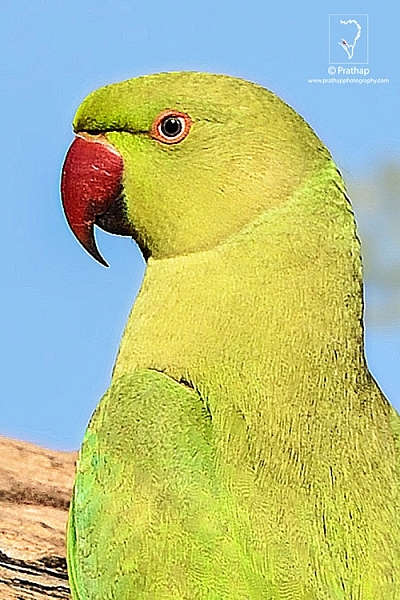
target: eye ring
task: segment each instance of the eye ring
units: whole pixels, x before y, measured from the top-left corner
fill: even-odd
[[[165,144],[175,144],[181,142],[188,134],[193,122],[188,114],[177,111],[168,109],[161,112],[154,121],[150,133],[153,138]]]

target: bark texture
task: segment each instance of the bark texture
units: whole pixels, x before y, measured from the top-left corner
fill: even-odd
[[[77,453],[58,452],[41,448],[33,444],[5,438],[0,436],[0,600],[47,600],[51,598],[64,599],[70,598],[65,557],[65,535],[69,504],[73,483]]]

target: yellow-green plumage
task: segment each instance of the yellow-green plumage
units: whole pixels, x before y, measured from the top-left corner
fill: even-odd
[[[75,118],[76,131],[102,132],[124,158],[124,200],[139,241],[150,255],[144,281],[123,337],[111,385],[92,418],[81,449],[69,525],[68,560],[73,599],[164,600],[394,600],[400,598],[400,526],[399,417],[382,394],[368,370],[364,357],[360,250],[352,212],[341,177],[328,152],[306,123],[277,97],[259,86],[224,76],[195,73],[170,73],[135,79],[97,90],[84,101]],[[187,112],[194,122],[189,135],[179,144],[167,146],[148,136],[153,119],[165,108]]]

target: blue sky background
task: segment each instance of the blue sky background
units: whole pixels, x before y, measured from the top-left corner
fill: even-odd
[[[78,1],[37,0],[33,2],[18,0],[4,5],[0,12],[0,98],[2,119],[0,155],[1,197],[1,295],[0,326],[2,383],[0,401],[0,433],[60,449],[77,449],[92,410],[107,387],[123,327],[144,273],[144,263],[133,241],[98,233],[99,248],[111,266],[107,271],[91,259],[75,241],[64,220],[59,197],[60,168],[72,138],[71,121],[77,107],[86,94],[101,85],[152,72],[187,69],[226,73],[252,80],[276,92],[306,118],[329,148],[348,181],[367,178],[377,165],[387,160],[400,160],[399,77],[399,7],[390,2],[349,2],[267,3],[263,1],[193,2],[180,0],[135,2],[114,0]],[[388,85],[310,85],[307,79],[328,77],[328,14],[333,13],[369,13],[369,59],[370,77],[391,79]],[[400,322],[384,327],[367,327],[368,358],[372,371],[395,406],[400,410]]]

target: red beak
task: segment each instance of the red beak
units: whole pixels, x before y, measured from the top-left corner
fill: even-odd
[[[97,218],[104,215],[121,193],[121,185],[123,170],[123,161],[121,155],[104,138],[87,136],[83,137],[84,134],[76,137],[68,150],[63,166],[61,184],[61,191],[63,206],[67,220],[75,236],[92,257],[105,266],[109,266],[99,252],[96,243],[94,235],[94,225]]]

